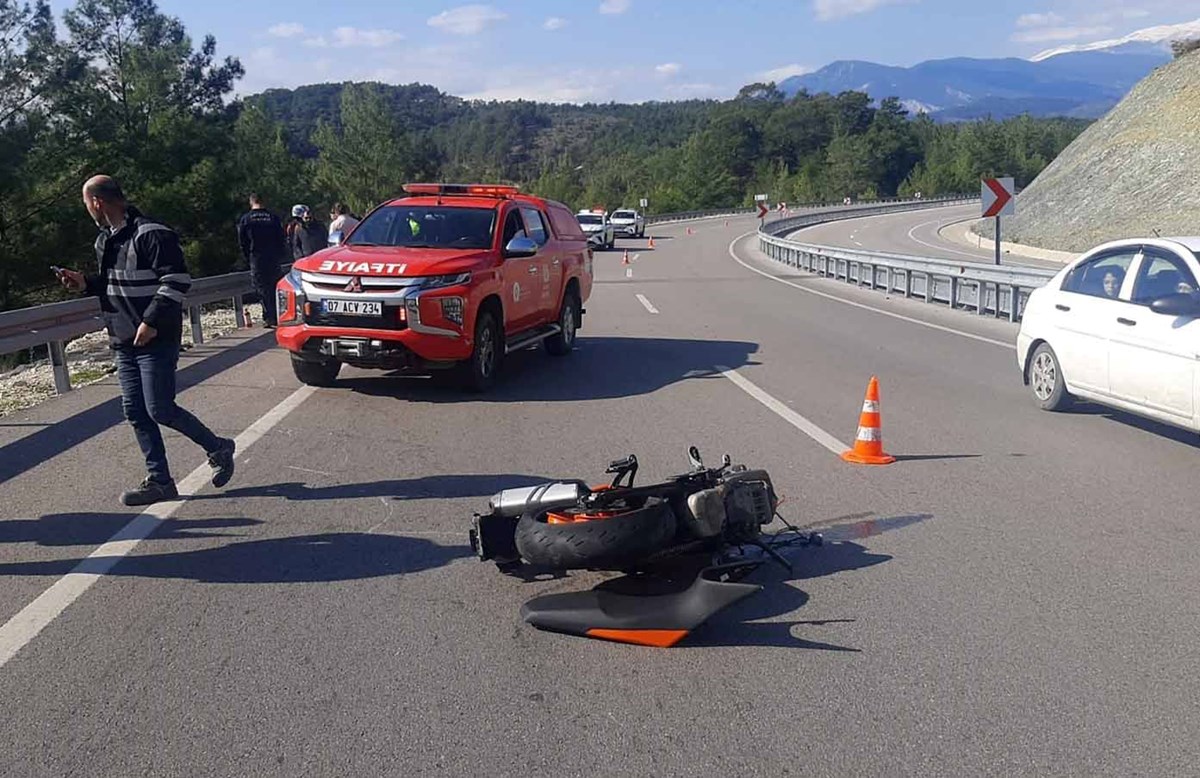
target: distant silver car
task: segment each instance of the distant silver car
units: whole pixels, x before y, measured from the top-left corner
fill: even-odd
[[[611,219],[615,234],[619,236],[630,237],[643,237],[645,230],[645,220],[643,215],[634,209],[620,209],[613,212]]]

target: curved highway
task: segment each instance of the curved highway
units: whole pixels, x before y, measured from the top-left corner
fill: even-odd
[[[116,496],[137,477],[138,453],[111,382],[87,387],[0,423],[0,725],[5,733],[5,772],[15,775],[340,775],[953,774],[1188,774],[1194,769],[1200,687],[1191,660],[1199,621],[1194,437],[1093,407],[1055,416],[1037,410],[1014,364],[1013,325],[859,290],[782,268],[759,255],[750,217],[651,228],[657,248],[631,240],[631,278],[618,251],[597,254],[598,280],[577,352],[561,361],[534,350],[516,355],[494,394],[470,398],[424,380],[347,370],[337,388],[299,391],[284,352],[256,330],[198,348],[181,364],[182,404],[243,441],[236,478],[225,491],[202,490],[134,547],[146,520],[119,506]],[[636,452],[646,480],[682,471],[692,443],[715,462],[722,453],[771,471],[793,522],[827,531],[826,547],[791,551],[795,575],[766,567],[754,575],[766,590],[721,614],[675,649],[656,650],[537,632],[520,622],[519,605],[534,595],[587,587],[598,575],[522,582],[474,559],[465,540],[471,516],[498,489],[554,477],[601,478],[609,460]],[[854,437],[869,377],[881,379],[884,448],[900,461],[879,469],[847,465],[835,454]],[[167,441],[180,476],[203,464],[195,449],[171,435]],[[880,218],[857,230],[899,230]]]
[[[943,235],[943,231],[979,218],[979,203],[968,205],[904,212],[831,223],[802,230],[794,234],[795,239],[814,244],[881,251],[960,261],[970,261],[993,264],[995,259],[994,244],[983,238],[974,245],[949,239]],[[1004,251],[1000,263],[1054,269],[1062,268],[1062,263]]]

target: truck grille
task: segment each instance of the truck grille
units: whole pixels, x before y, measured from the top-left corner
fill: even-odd
[[[391,331],[399,331],[407,329],[407,322],[398,320],[398,308],[384,306],[382,317],[344,315],[340,314],[327,314],[316,310],[305,319],[310,326],[367,329]]]

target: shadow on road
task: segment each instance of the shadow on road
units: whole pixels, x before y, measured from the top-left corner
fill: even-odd
[[[0,448],[0,483],[4,483],[98,435],[110,428],[124,422],[120,398],[115,397],[35,432]],[[218,349],[207,346],[198,346],[186,353],[193,355],[203,354],[210,349],[211,355],[187,365],[177,372],[177,384],[179,392],[196,385],[275,347],[275,338],[259,336],[233,347]]]
[[[735,368],[751,364],[750,357],[759,349],[756,343],[730,341],[642,338],[581,338],[576,351],[563,359],[550,357],[537,347],[513,353],[506,358],[503,372],[492,390],[482,395],[467,394],[455,388],[447,376],[438,376],[432,379],[392,373],[340,379],[336,387],[367,395],[413,402],[443,403],[480,402],[498,403],[519,402],[554,402],[622,398],[649,394],[681,381],[715,377],[714,365],[724,365]]]
[[[432,499],[448,499],[470,497],[488,497],[504,489],[538,485],[555,479],[547,477],[496,474],[492,475],[450,475],[323,486],[311,486],[298,482],[290,482],[233,489],[218,493],[209,493],[192,496],[189,501],[234,499],[252,497],[266,497],[281,498],[294,501],[333,500],[364,498],[389,498],[397,500]]]
[[[76,513],[48,514],[38,519],[16,519],[0,521],[0,543],[34,543],[41,546],[97,546],[106,542],[118,531],[137,518],[136,514]],[[153,536],[155,540],[231,536],[227,533],[210,532],[214,530],[254,526],[262,522],[245,518],[222,519],[190,519],[165,522]]]
[[[78,572],[103,574],[108,577],[131,577],[192,580],[201,583],[234,584],[306,583],[356,580],[413,573],[433,569],[473,554],[469,546],[442,546],[424,539],[382,534],[349,533],[322,534],[250,541],[185,552],[128,556],[121,559],[109,569],[114,559],[104,556],[81,559],[6,564],[0,565],[0,576],[60,576],[79,568]]]
[[[1077,402],[1064,412],[1068,414],[1098,416],[1117,423],[1136,428],[1167,439],[1194,447],[1200,447],[1200,436],[1196,432],[1183,429],[1116,409],[1081,401]]]

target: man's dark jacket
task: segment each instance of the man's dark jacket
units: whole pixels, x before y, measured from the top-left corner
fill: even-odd
[[[240,248],[244,257],[252,270],[271,270],[286,262],[288,252],[283,224],[275,214],[265,209],[252,209],[240,218],[237,229]]]
[[[307,222],[301,222],[296,228],[292,235],[292,259],[300,259],[311,255],[323,249],[328,247],[328,232],[326,226],[314,219]]]
[[[128,206],[125,224],[118,230],[102,229],[94,245],[100,272],[85,276],[87,294],[99,297],[112,348],[132,347],[138,326],[144,322],[158,331],[153,343],[179,343],[182,331],[182,310],[191,281],[177,235],[171,228],[144,215],[133,206]]]

